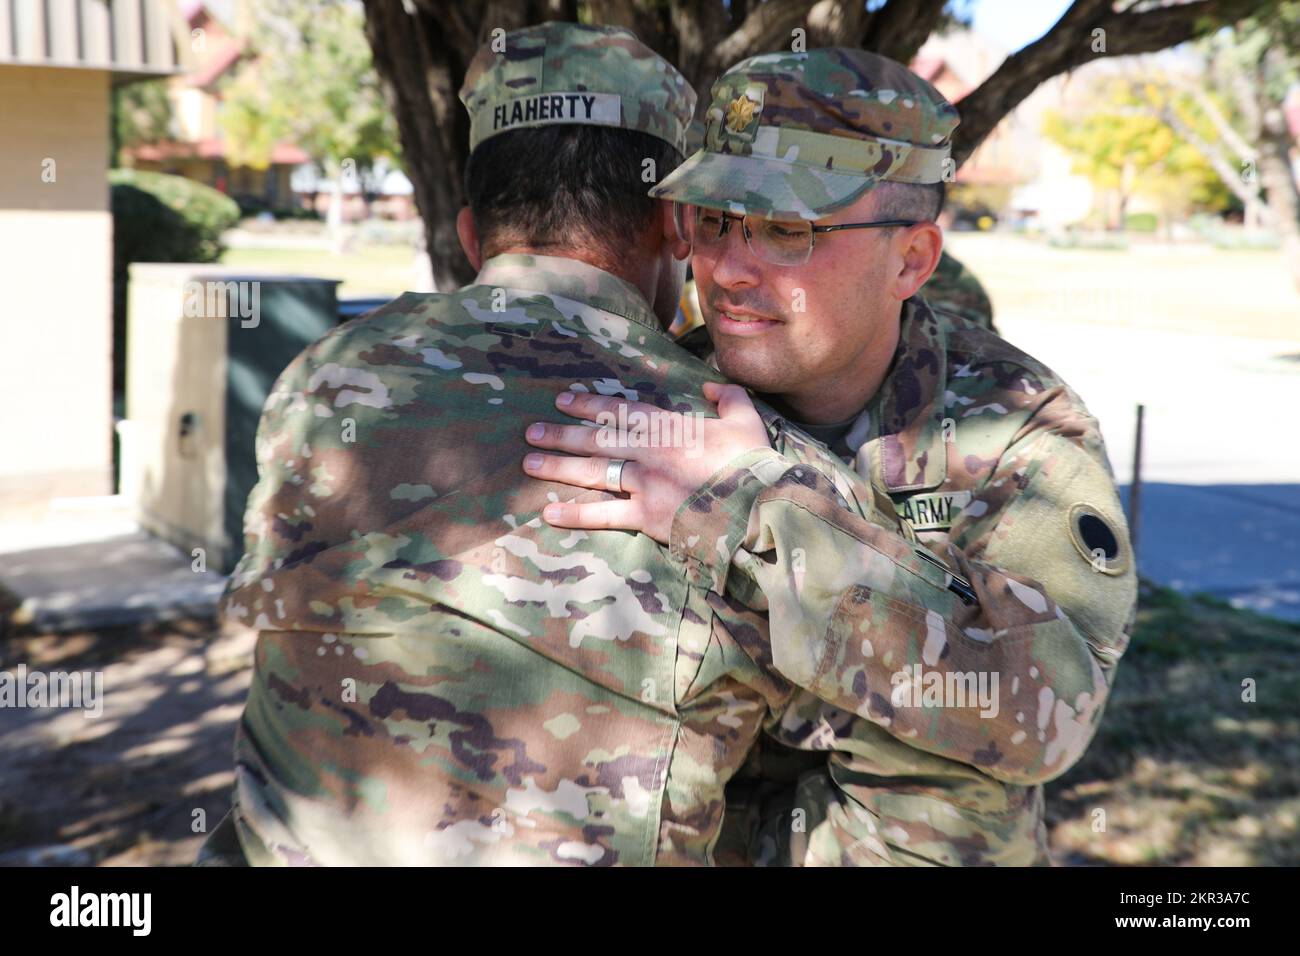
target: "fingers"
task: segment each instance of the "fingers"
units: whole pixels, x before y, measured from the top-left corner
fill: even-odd
[[[557,527],[591,530],[621,529],[632,530],[641,530],[642,510],[640,502],[633,499],[611,499],[602,501],[579,503],[549,503],[543,510],[542,517],[548,524]]]
[[[607,490],[606,481],[608,465],[611,459],[598,457],[569,457],[531,453],[524,457],[524,470],[532,477],[588,489]],[[624,492],[634,493],[640,490],[638,466],[629,460],[623,467],[620,478],[621,487]]]
[[[717,403],[719,417],[724,419],[734,417],[761,419],[746,390],[738,385],[708,382],[704,383],[704,393],[706,398]]]
[[[600,433],[606,430],[580,425],[562,425],[547,423],[534,423],[527,428],[525,435],[527,441],[536,447],[588,456],[599,454],[604,450],[601,442],[608,439],[608,433],[603,440]]]
[[[565,391],[556,396],[556,406],[569,415],[598,423],[604,426],[616,426],[619,422],[619,407],[626,406],[624,421],[630,424],[633,419],[643,416],[649,416],[653,413],[664,414],[664,410],[644,403],[630,401],[624,398],[569,391]]]

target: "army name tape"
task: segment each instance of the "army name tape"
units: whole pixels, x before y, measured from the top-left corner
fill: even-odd
[[[549,92],[525,95],[505,102],[490,102],[479,108],[472,119],[472,126],[476,133],[471,139],[480,141],[498,133],[517,128],[526,128],[557,124],[579,124],[623,127],[623,97],[618,94],[574,91],[570,92]],[[665,114],[662,118],[679,144],[683,141],[684,129],[676,119]]]
[[[970,501],[972,496],[970,491],[913,495],[895,504],[898,514],[909,521],[916,531],[949,529],[963,509]]]

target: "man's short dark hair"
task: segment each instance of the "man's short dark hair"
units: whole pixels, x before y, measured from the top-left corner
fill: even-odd
[[[682,156],[664,140],[639,131],[590,125],[566,124],[515,130],[496,135],[476,147],[465,169],[465,190],[482,246],[525,245],[538,248],[595,245],[616,251],[650,224],[659,202],[646,195],[651,187],[680,164]]]
[[[914,184],[891,181],[883,181],[874,188],[876,195],[875,217],[883,220],[898,219],[918,221],[933,221],[937,219],[943,207],[946,193],[944,183]]]

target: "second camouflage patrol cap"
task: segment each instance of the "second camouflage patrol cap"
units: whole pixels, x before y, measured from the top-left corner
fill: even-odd
[[[516,129],[561,124],[603,125],[641,131],[667,141],[685,155],[685,136],[697,101],[695,90],[675,68],[624,28],[550,22],[508,33],[480,49],[469,66],[459,97],[471,116],[470,151],[494,135]]]
[[[741,61],[720,77],[713,86],[703,148],[649,192],[654,197],[769,218],[819,219],[853,202],[882,180],[915,183],[943,182],[948,165],[951,135],[960,120],[956,110],[935,88],[897,62],[860,49],[827,48],[798,53],[763,54]]]

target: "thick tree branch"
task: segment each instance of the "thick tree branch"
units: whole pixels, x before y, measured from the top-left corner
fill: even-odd
[[[790,49],[792,30],[805,24],[813,0],[768,0],[752,10],[738,28],[715,47],[715,61],[726,68],[747,57],[758,53]]]
[[[468,63],[477,48],[472,35],[466,45],[464,32],[439,13],[436,22],[427,2],[416,6],[415,16],[406,13],[401,0],[365,0],[366,32],[389,103],[397,122],[415,202],[425,227],[425,241],[438,289],[453,289],[472,278],[473,272],[461,251],[454,227],[454,213],[463,203],[461,182],[468,135],[468,119],[456,98]]]
[[[953,156],[959,167],[994,129],[999,121],[1044,81],[1102,55],[1113,56],[1151,52],[1169,47],[1257,12],[1268,0],[1201,0],[1137,12],[1113,13],[1110,0],[1076,0],[1051,30],[1037,41],[1009,57],[987,80],[957,104],[962,120],[954,136]],[[1094,30],[1104,30],[1105,53],[1093,52]]]
[[[608,26],[620,26],[629,29],[648,46],[656,50],[662,49],[664,39],[662,22],[655,6],[649,6],[630,0],[589,0],[588,9],[593,23]]]
[[[480,25],[475,42],[465,53],[466,62],[472,58],[478,47],[491,39],[492,31],[499,28],[508,32],[538,22],[537,17],[543,10],[530,10],[528,5],[521,3],[516,0],[486,0],[482,12],[475,15]],[[454,0],[440,0],[440,7],[456,7]]]
[[[834,46],[857,47],[861,45],[868,19],[865,3],[854,0],[818,0],[807,14],[808,48]]]
[[[1258,156],[1258,151],[1246,141],[1232,126],[1203,88],[1182,78],[1176,78],[1173,83],[1181,91],[1191,96],[1210,121],[1226,144],[1243,159],[1254,161]]]
[[[907,65],[942,19],[945,0],[889,0],[883,7],[869,16],[861,43],[864,48]]]
[[[718,72],[714,44],[717,38],[727,34],[728,13],[722,1],[694,2],[690,0],[673,0],[668,7],[672,34],[676,40],[676,56],[672,57],[679,69],[696,90],[698,97],[696,116],[703,117],[708,105],[710,87]],[[660,49],[661,53],[668,55],[668,51]]]
[[[431,16],[436,17],[450,46],[462,49],[473,47],[477,43],[478,29],[475,25],[483,22],[480,11],[476,9],[469,13],[467,8],[434,0],[421,0],[416,9],[421,10]]]

